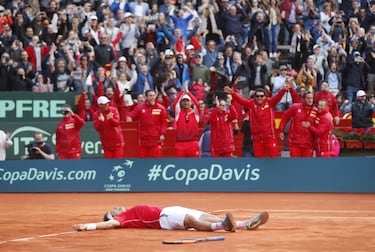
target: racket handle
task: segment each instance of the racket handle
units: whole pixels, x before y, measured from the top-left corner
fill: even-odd
[[[214,236],[210,237],[208,237],[207,236],[206,241],[212,241],[225,240],[225,237],[223,236]]]

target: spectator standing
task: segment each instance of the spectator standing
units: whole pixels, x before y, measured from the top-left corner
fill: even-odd
[[[8,52],[4,52],[1,56],[0,67],[0,91],[9,91],[11,87],[13,76],[15,75],[14,71],[15,71],[12,66],[12,62],[11,60]]]
[[[185,85],[183,90],[178,94],[173,103],[173,108],[175,116],[176,126],[176,144],[175,142],[176,157],[200,157],[200,151],[198,142],[199,138],[199,103],[197,99],[188,91],[187,85]]]
[[[25,72],[23,68],[18,68],[16,71],[16,76],[13,81],[10,88],[11,91],[32,91],[33,83],[32,81],[25,76]]]
[[[162,147],[165,137],[167,126],[167,114],[166,110],[163,105],[156,102],[156,92],[153,90],[146,90],[146,100],[144,103],[137,105],[133,111],[128,114],[127,121],[130,122],[134,120],[138,120],[138,127],[139,143],[140,147],[139,152],[139,157],[162,157]]]
[[[355,102],[352,103],[351,111],[352,115],[352,128],[363,128],[367,131],[371,129],[373,127],[373,123],[372,118],[373,111],[372,107],[370,103],[367,99],[366,94],[363,90],[359,90],[356,95],[357,98]]]
[[[272,95],[273,96],[280,92],[279,91],[284,89],[286,83],[291,83],[295,89],[295,85],[296,86],[291,76],[288,76],[288,70],[287,66],[283,65],[279,67],[280,73],[277,77],[271,79],[271,85],[273,86]],[[289,106],[293,103],[291,95],[288,91],[282,97],[282,98],[275,107],[275,111],[284,111],[289,108]]]
[[[42,63],[43,59],[47,56],[50,50],[48,46],[44,43],[40,43],[39,36],[35,35],[32,38],[32,43],[31,45],[26,47],[25,49],[28,55],[29,61],[33,64],[35,71],[42,71]]]
[[[302,14],[301,10],[299,8],[298,1],[294,0],[284,0],[279,4],[280,8],[282,21],[283,37],[283,45],[288,45],[290,41],[292,32],[292,28],[297,24],[298,19]]]
[[[155,87],[154,80],[149,70],[149,68],[147,64],[143,64],[139,66],[139,70],[137,80],[133,88],[133,94],[137,95],[139,94],[143,94],[148,90],[155,90]]]
[[[266,90],[260,89],[255,90],[254,97],[256,98],[249,99],[245,99],[228,87],[225,87],[224,91],[232,95],[234,100],[244,106],[244,108],[249,110],[250,115],[251,135],[252,133],[254,156],[257,157],[279,157],[279,151],[277,145],[275,127],[274,112],[274,108],[279,102],[282,98],[285,93],[289,88],[288,84],[283,87],[273,98],[266,97]]]
[[[303,103],[296,103],[292,104],[290,108],[285,111],[282,116],[279,128],[280,132],[280,136],[281,140],[284,140],[284,130],[290,120],[291,123],[288,132],[288,142],[290,153],[290,157],[313,157],[313,149],[314,137],[312,133],[306,128],[302,124],[303,121],[308,121],[312,124],[314,123],[317,116],[318,110],[313,104],[313,92],[306,92],[303,96]]]
[[[55,155],[52,148],[49,144],[45,142],[45,138],[43,133],[39,132],[35,132],[34,135],[34,141],[26,146],[28,151],[28,155],[27,156],[23,156],[20,158],[24,160],[27,159],[42,159],[53,160],[55,159]]]
[[[240,4],[236,4],[238,5],[231,5],[228,10],[224,10],[222,13],[221,17],[221,21],[224,29],[223,30],[224,37],[230,36],[234,38],[235,42],[238,47],[239,51],[240,50],[245,41],[243,39],[242,34],[243,22],[245,19],[247,14]]]
[[[108,64],[111,64],[115,59],[114,51],[112,46],[110,45],[109,44],[109,36],[105,33],[101,33],[99,37],[100,43],[99,45],[95,46],[94,50],[95,52],[95,60],[98,65],[104,67]]]
[[[85,122],[81,117],[73,112],[69,104],[65,104],[62,108],[63,119],[58,123],[56,130],[56,152],[59,159],[80,159],[80,157],[82,150],[81,144],[80,131],[83,126]]]
[[[228,101],[224,98],[220,98],[216,97],[216,107],[211,111],[210,118],[211,135],[210,139],[211,145],[211,157],[232,157],[235,150],[234,144],[233,129],[233,122],[237,117],[237,112],[233,105]]]
[[[266,2],[266,7],[265,5],[266,13],[268,14],[270,22],[268,26],[267,26],[268,48],[270,58],[277,58],[278,42],[281,20],[281,14],[280,10],[278,6],[278,1],[276,0],[271,0]]]
[[[93,124],[96,130],[99,134],[103,149],[105,158],[123,158],[123,148],[125,144],[121,129],[120,122],[120,118],[119,113],[117,109],[109,105],[111,101],[105,96],[100,96],[97,101],[99,108],[94,115],[93,120]]]
[[[333,137],[332,133],[333,127],[333,119],[331,114],[329,111],[328,102],[325,100],[318,100],[318,115],[314,123],[312,124],[308,121],[303,121],[302,124],[305,127],[309,129],[309,131],[313,133],[315,137],[315,145],[316,157],[331,157],[333,152]]]
[[[122,56],[129,58],[129,49],[131,48],[139,34],[136,24],[133,23],[133,14],[127,11],[124,15],[124,19],[125,21],[121,23],[120,27],[120,31],[122,34],[121,44],[122,52]]]
[[[355,94],[360,90],[366,89],[365,88],[365,82],[366,84],[365,76],[365,72],[367,71],[371,71],[370,67],[364,60],[361,56],[360,52],[358,51],[354,51],[353,54],[348,56],[346,66],[344,71],[344,75],[343,80],[345,80],[346,86],[346,95],[350,103],[352,103],[354,99]]]
[[[10,138],[11,134],[9,131],[5,133],[3,130],[0,130],[0,161],[2,161],[6,160],[6,148],[12,147],[13,143]]]

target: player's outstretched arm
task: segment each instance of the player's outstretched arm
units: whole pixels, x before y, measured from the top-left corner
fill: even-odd
[[[112,219],[104,222],[93,223],[79,224],[75,224],[72,226],[74,230],[79,231],[88,231],[97,230],[112,229],[121,227],[121,223],[116,220]]]

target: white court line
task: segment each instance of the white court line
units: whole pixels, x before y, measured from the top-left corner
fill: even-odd
[[[70,232],[65,232],[49,234],[37,236],[28,237],[15,239],[3,241],[0,241],[0,245],[3,244],[11,242],[12,242],[29,241],[34,239],[41,238],[57,236],[63,235],[70,234],[77,232],[78,231],[68,231]]]
[[[350,221],[355,220],[359,221],[360,220],[371,221],[375,221],[375,217],[361,216],[275,216],[271,214],[270,213],[270,218],[275,219],[284,219],[288,220],[293,219],[304,219],[323,220],[342,220],[340,221],[346,220]],[[235,216],[236,218],[243,219],[249,218],[249,216]]]
[[[374,214],[375,216],[375,211],[369,210],[307,210],[291,209],[287,210],[275,209],[268,209],[266,210],[270,213],[274,212],[275,213],[320,213],[341,214]],[[254,212],[256,213],[265,211],[264,209],[260,210],[261,209],[224,209],[222,210],[217,210],[208,212],[212,214],[218,213],[233,212]]]

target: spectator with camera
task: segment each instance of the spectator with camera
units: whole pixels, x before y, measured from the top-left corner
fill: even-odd
[[[22,156],[21,158],[22,160],[29,159],[40,159],[53,160],[55,159],[55,155],[52,148],[45,140],[44,134],[40,132],[35,132],[34,135],[34,141],[25,146],[26,147],[28,151],[28,155],[26,156]]]
[[[12,66],[12,60],[11,60],[8,52],[4,52],[1,56],[0,63],[0,91],[9,91],[10,89],[10,85],[12,81],[12,79],[14,75],[14,70]]]
[[[63,116],[62,120],[58,124],[56,130],[56,151],[59,159],[79,159],[82,151],[80,135],[80,131],[83,126],[85,122],[81,117],[73,112],[69,104],[65,104],[62,108],[62,112]]]

